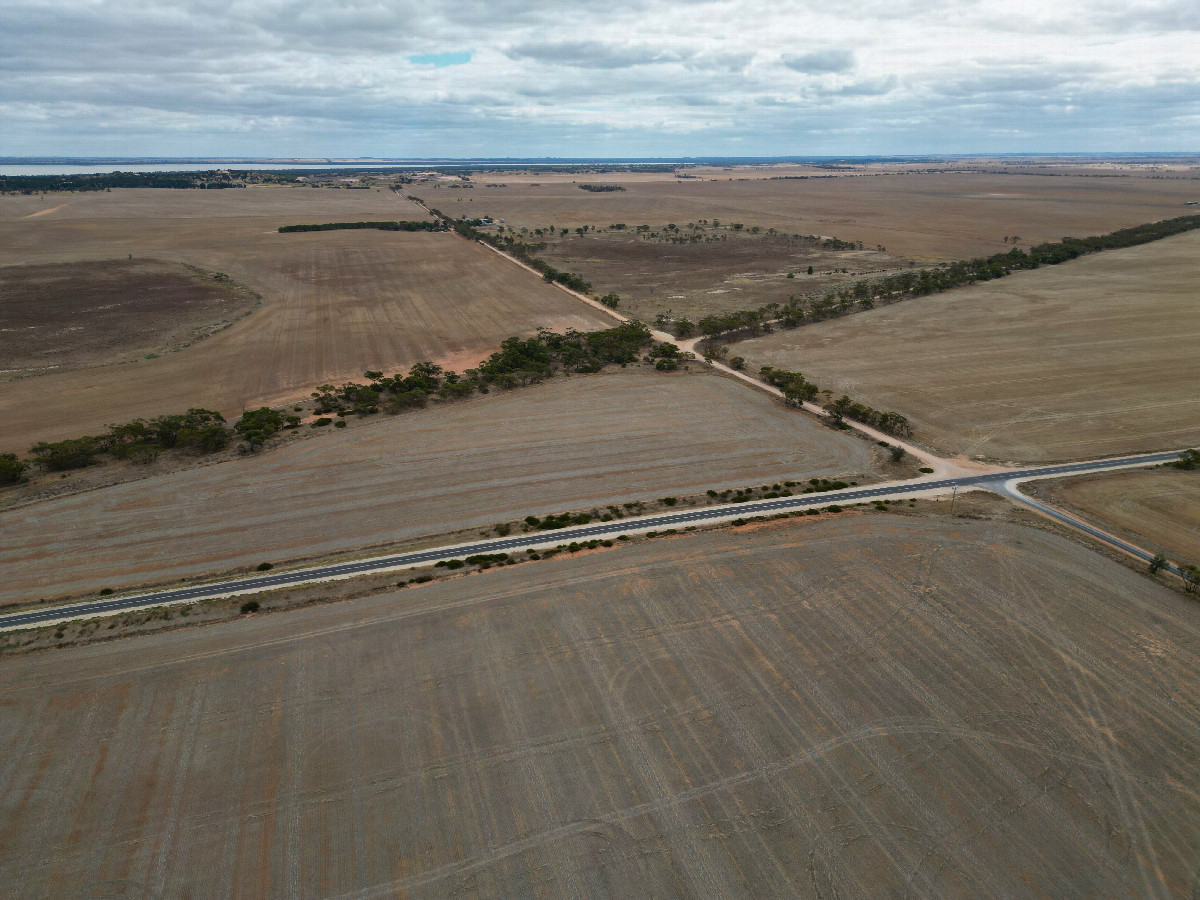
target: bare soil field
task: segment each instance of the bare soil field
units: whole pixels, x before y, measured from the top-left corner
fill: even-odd
[[[112,260],[103,262],[0,267],[0,375],[35,374],[66,369],[130,361],[193,343],[231,324],[254,307],[255,297],[245,290],[193,268],[154,260]]]
[[[908,263],[874,249],[833,251],[782,235],[757,235],[704,228],[697,232],[707,240],[680,244],[645,239],[625,232],[563,236],[547,242],[547,247],[537,255],[557,268],[579,274],[593,285],[593,294],[614,291],[621,296],[620,311],[652,323],[659,314],[696,319],[709,314],[756,308],[773,302],[785,304],[791,295],[823,291],[867,276],[907,269]],[[813,266],[813,275],[807,275],[807,267]]]
[[[1023,490],[1052,504],[1074,512],[1091,522],[1153,552],[1161,552],[1173,561],[1200,564],[1200,474],[1166,467],[1152,469],[1033,482],[1021,486]]]
[[[787,233],[815,234],[862,242],[869,248],[881,245],[898,258],[937,260],[985,255],[1009,249],[1002,237],[1019,235],[1022,246],[1073,236],[1091,235],[1186,214],[1185,200],[1196,199],[1198,182],[1125,173],[1125,177],[1093,177],[1087,174],[1049,176],[960,172],[928,174],[857,174],[839,177],[783,178],[775,180],[763,170],[745,178],[739,169],[705,177],[681,180],[662,175],[658,180],[628,179],[619,174],[559,176],[520,181],[492,173],[475,175],[473,189],[413,185],[410,192],[451,216],[494,216],[517,228],[594,226],[602,229],[613,223],[683,226],[704,219],[777,229]],[[591,194],[571,182],[621,184],[627,190]]]
[[[365,369],[397,370],[426,359],[460,370],[476,363],[512,334],[531,334],[539,327],[588,330],[610,326],[613,321],[518,268],[500,263],[490,251],[452,235],[363,231],[277,234],[279,224],[380,218],[419,218],[423,212],[391,193],[277,187],[224,191],[128,191],[77,198],[53,214],[30,220],[17,215],[49,202],[41,197],[0,197],[0,266],[133,256],[182,261],[225,274],[264,296],[260,309],[217,335],[161,358],[0,384],[0,412],[6,427],[3,450],[22,451],[36,441],[76,436],[101,429],[107,423],[203,406],[229,414],[302,395],[319,383],[360,377]]]
[[[1194,446],[1200,439],[1200,321],[1196,314],[1200,234],[1189,233],[1138,247],[1105,252],[1053,267],[1016,273],[1005,278],[737,343],[736,350],[756,370],[764,364],[800,371],[823,387],[881,409],[894,409],[910,417],[916,439],[951,454],[981,455],[999,460],[1048,461]]]
[[[881,451],[869,443],[824,427],[729,379],[698,373],[619,373],[575,377],[509,394],[497,394],[327,433],[256,456],[171,473],[5,510],[0,516],[0,602],[13,603],[171,579],[398,542],[420,536],[580,508],[800,478],[869,475],[881,465]]]
[[[13,897],[71,896],[580,897],[1186,896],[1197,888],[1200,810],[1193,749],[1200,740],[1200,607],[1064,539],[1026,528],[973,521],[864,516],[812,525],[715,532],[464,578],[346,603],[92,647],[0,660],[0,871]]]

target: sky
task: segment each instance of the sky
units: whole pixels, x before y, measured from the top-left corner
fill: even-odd
[[[841,3],[744,0],[554,0],[4,0],[0,5],[0,156],[515,157],[643,157],[1080,152],[1184,152],[1200,150],[1200,4],[1195,0],[851,0]]]

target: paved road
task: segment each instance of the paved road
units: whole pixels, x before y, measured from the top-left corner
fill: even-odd
[[[1176,451],[1130,457],[1014,470],[963,477],[928,480],[921,479],[736,504],[703,507],[500,538],[319,567],[234,579],[222,582],[32,610],[0,616],[0,630],[40,626],[76,618],[266,590],[291,585],[350,577],[375,571],[405,568],[478,554],[508,552],[652,530],[663,530],[711,522],[869,500],[898,498],[926,491],[944,491],[954,488],[986,487],[1039,507],[1056,518],[1113,544],[1114,538],[1015,492],[1014,483],[1035,478],[1087,473],[1174,461],[1180,452]],[[1120,541],[1121,547],[1144,557],[1144,552]]]
[[[1019,491],[1015,480],[1005,480],[999,488],[1000,492],[1019,504],[1028,506],[1074,529],[1081,531],[1148,563],[1154,558],[1153,554],[1118,537],[1093,526],[1060,510],[1043,503]],[[1164,568],[1174,574],[1182,576],[1182,572],[1172,564],[1168,563]]]

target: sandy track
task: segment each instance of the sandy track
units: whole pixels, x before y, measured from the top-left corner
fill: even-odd
[[[1200,816],[1192,749],[1200,738],[1197,606],[1064,539],[1007,524],[871,517],[744,533],[715,533],[455,580],[411,591],[202,629],[0,662],[0,869],[17,898],[105,889],[154,896],[320,895],[333,897],[550,896],[1023,896],[1036,885],[1063,885],[1088,897],[1185,895],[1194,887]]]
[[[726,379],[700,374],[621,373],[570,379],[509,394],[494,394],[447,408],[432,409],[319,436],[255,457],[169,474],[6,511],[0,518],[0,601],[15,601],[209,572],[372,545],[570,509],[774,481],[872,472],[874,451],[866,442],[823,428],[801,414],[780,410],[771,399]]]
[[[1200,251],[1200,234],[1190,233],[1143,246],[1099,254],[1054,267],[1018,273],[999,280],[738,343],[734,350],[756,368],[766,364],[801,371],[822,386],[878,408],[902,411],[914,424],[916,438],[949,454],[980,454],[1001,460],[1048,461],[1184,447],[1200,442],[1200,357],[1193,351],[1200,339],[1200,320],[1196,316],[1196,259]]]
[[[414,205],[385,194],[276,188],[218,192],[239,197],[211,199],[205,191],[132,192],[142,195],[105,206],[102,198],[84,198],[70,207],[71,219],[60,217],[35,224],[0,220],[0,264],[147,255],[190,261],[211,271],[222,271],[264,295],[260,309],[227,330],[179,352],[151,360],[0,384],[0,415],[5,423],[4,450],[22,451],[37,440],[74,436],[102,429],[108,423],[202,406],[230,413],[308,393],[318,383],[359,377],[366,368],[397,370],[422,360],[444,361],[460,368],[477,363],[509,335],[534,332],[538,327],[591,329],[608,326],[610,319],[586,309],[526,272],[498,264],[486,250],[449,234],[404,234],[356,231],[277,235],[277,224],[347,218],[424,216]],[[358,205],[328,199],[339,194],[370,194]],[[179,194],[175,219],[167,217],[173,207],[156,193]],[[0,207],[12,214],[17,203],[5,202]]]

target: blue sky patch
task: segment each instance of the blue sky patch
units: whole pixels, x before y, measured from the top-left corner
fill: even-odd
[[[437,68],[467,64],[472,58],[472,51],[464,51],[462,52],[448,52],[412,55],[408,57],[409,61],[419,65],[432,65]]]

